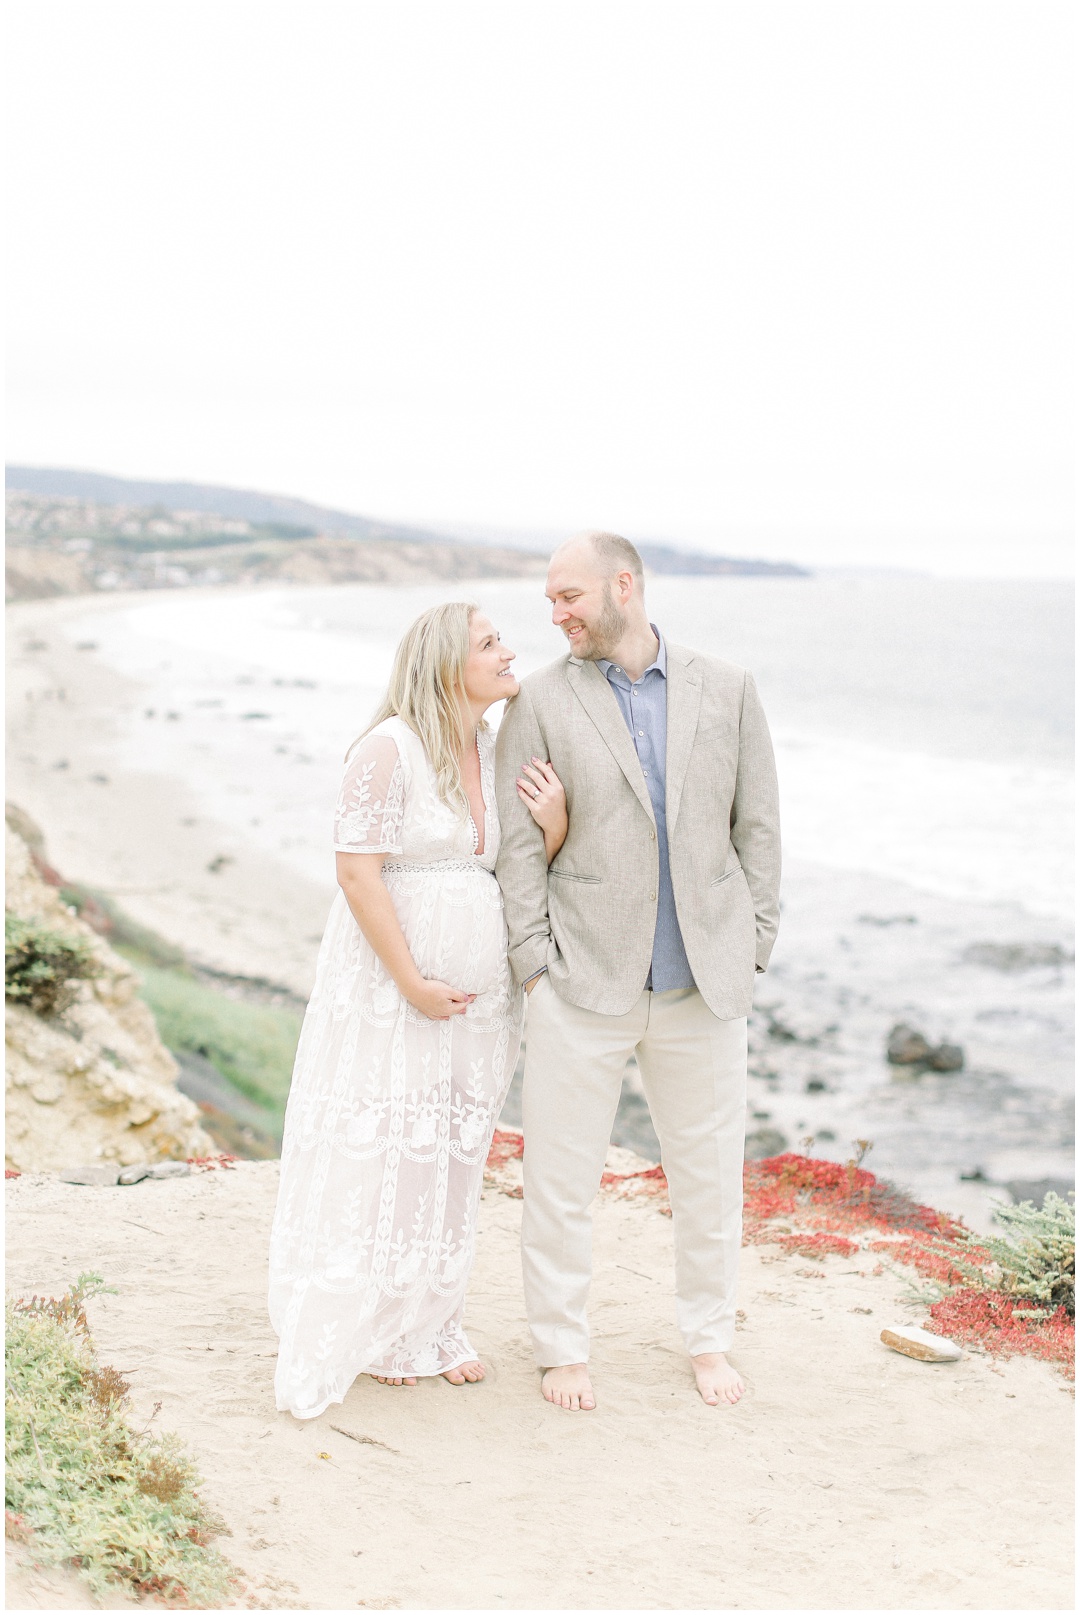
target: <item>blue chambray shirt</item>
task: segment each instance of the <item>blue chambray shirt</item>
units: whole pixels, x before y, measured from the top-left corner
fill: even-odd
[[[658,992],[695,986],[678,923],[670,871],[666,819],[667,658],[664,640],[655,625],[650,624],[660,646],[655,660],[634,683],[621,667],[602,659],[596,663],[611,686],[634,743],[649,793],[656,822],[659,859],[659,883],[657,893],[657,914],[651,969],[645,987]]]

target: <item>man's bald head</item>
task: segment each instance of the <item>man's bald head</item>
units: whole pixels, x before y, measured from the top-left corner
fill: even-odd
[[[566,634],[573,655],[582,660],[611,660],[616,648],[656,642],[644,610],[642,561],[635,547],[619,535],[601,531],[589,531],[574,536],[558,548],[550,561],[546,594],[552,604],[552,622]]]
[[[613,578],[622,571],[634,574],[640,592],[644,582],[643,563],[637,550],[628,540],[616,534],[599,530],[588,530],[573,536],[556,550],[551,561],[587,561],[597,575],[604,578]]]

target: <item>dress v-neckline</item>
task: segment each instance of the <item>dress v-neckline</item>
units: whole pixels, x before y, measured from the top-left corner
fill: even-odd
[[[480,798],[483,808],[482,818],[483,824],[483,846],[481,846],[481,831],[472,812],[470,802],[469,823],[471,828],[473,841],[472,856],[479,858],[486,849],[488,805],[484,792],[484,775],[483,758],[477,733],[474,740],[477,755]]]

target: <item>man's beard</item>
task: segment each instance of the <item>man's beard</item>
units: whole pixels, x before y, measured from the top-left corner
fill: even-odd
[[[610,584],[605,582],[602,609],[595,624],[585,625],[585,632],[588,637],[588,645],[580,650],[574,648],[573,653],[578,659],[596,661],[610,659],[624,632],[625,624],[622,616],[614,602]]]

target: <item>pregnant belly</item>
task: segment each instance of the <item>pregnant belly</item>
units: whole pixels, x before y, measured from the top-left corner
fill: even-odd
[[[448,871],[398,872],[384,866],[384,876],[409,948],[422,976],[443,981],[465,992],[483,994],[499,986],[507,974],[507,935],[501,895],[493,874],[478,867]]]

